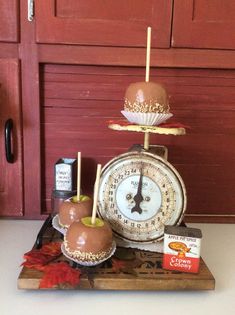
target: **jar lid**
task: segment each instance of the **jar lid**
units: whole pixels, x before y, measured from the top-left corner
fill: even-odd
[[[75,195],[76,195],[77,191],[75,190],[71,191],[67,191],[57,190],[53,189],[52,193],[52,197],[66,199],[71,197]]]

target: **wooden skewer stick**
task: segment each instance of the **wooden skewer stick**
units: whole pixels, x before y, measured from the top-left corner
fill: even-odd
[[[96,216],[97,208],[98,195],[99,189],[100,176],[101,170],[101,164],[98,164],[97,167],[96,178],[94,188],[93,202],[92,217],[91,221],[92,225],[95,225]]]
[[[150,64],[150,60],[151,42],[151,27],[148,27],[147,30],[147,42],[146,59],[146,70],[145,81],[148,82],[149,82]],[[144,139],[144,148],[145,150],[149,150],[149,133],[147,132],[145,132]]]
[[[149,132],[145,132],[144,135],[144,148],[145,150],[149,150]]]
[[[77,157],[77,201],[81,200],[80,199],[81,182],[81,152],[78,152]]]
[[[146,59],[146,70],[145,81],[148,82],[149,82],[150,65],[150,58],[151,42],[151,27],[148,27],[147,30],[147,42]]]

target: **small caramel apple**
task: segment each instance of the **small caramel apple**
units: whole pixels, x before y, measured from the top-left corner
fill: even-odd
[[[129,85],[126,91],[125,95],[124,110],[127,111],[139,113],[169,113],[169,102],[167,93],[164,87],[160,84],[152,82],[137,82]]]
[[[112,251],[113,241],[112,231],[108,223],[97,217],[94,224],[92,224],[92,217],[84,217],[79,221],[73,222],[68,229],[64,239],[64,243],[65,249],[67,253],[70,257],[78,260],[82,262],[91,262],[95,263],[104,260],[109,257]]]
[[[158,125],[164,122],[174,115],[169,112],[170,109],[168,97],[167,93],[164,87],[160,84],[152,82],[137,82],[129,85],[126,91],[124,104],[124,108],[121,112],[130,123],[134,123],[136,124],[150,126],[154,125]]]
[[[161,84],[152,82],[149,81],[150,63],[151,37],[151,27],[147,27],[147,38],[146,61],[146,66],[145,81],[141,82],[136,82],[129,85],[126,91],[125,95],[124,104],[124,108],[121,112],[126,119],[131,123],[149,126],[158,125],[164,122],[171,117],[168,95],[165,89]]]
[[[59,223],[62,227],[67,228],[75,221],[79,220],[83,217],[88,216],[90,216],[92,212],[92,199],[89,197],[85,195],[80,195],[79,197],[79,201],[77,200],[77,196],[74,196],[67,200],[66,200],[60,205],[59,210]]]

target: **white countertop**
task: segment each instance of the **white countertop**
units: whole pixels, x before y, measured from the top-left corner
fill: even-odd
[[[31,249],[43,221],[36,221],[0,220],[0,232],[1,240],[0,244],[1,260],[0,294],[1,299],[0,304],[0,315],[28,315],[78,314],[82,315],[91,314],[99,315],[112,314],[132,315],[170,314],[222,314],[224,315],[235,314],[235,224],[189,224],[189,226],[201,228],[203,234],[201,254],[203,258],[216,280],[216,287],[214,291],[183,291],[161,292],[157,291],[153,292],[106,291],[78,291],[74,290],[62,291],[26,291],[17,289],[17,279],[21,269],[20,265],[23,260],[22,256],[26,252]]]

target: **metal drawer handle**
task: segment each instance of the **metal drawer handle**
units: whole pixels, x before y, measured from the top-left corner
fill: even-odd
[[[14,161],[14,156],[11,149],[11,135],[13,127],[13,121],[12,119],[8,119],[5,124],[5,147],[6,159],[8,163],[13,163]]]
[[[28,21],[31,21],[29,22],[33,21],[34,15],[34,0],[28,0]]]

